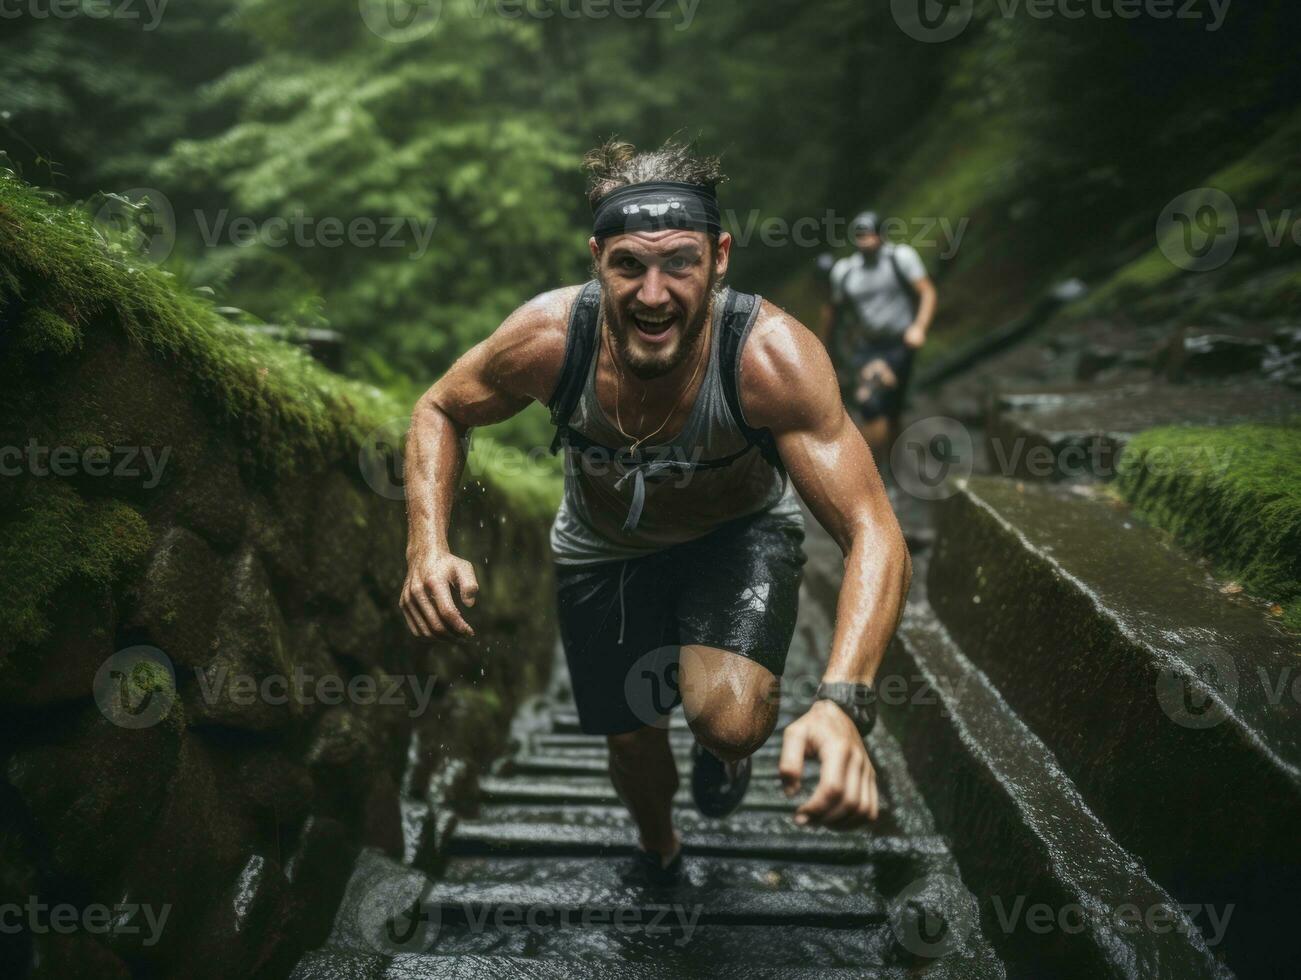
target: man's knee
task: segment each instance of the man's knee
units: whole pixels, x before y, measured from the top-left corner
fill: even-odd
[[[733,707],[712,710],[707,706],[693,718],[689,718],[689,724],[698,741],[717,756],[727,761],[738,761],[751,755],[766,742],[775,727],[776,719],[776,706],[769,707],[761,703],[744,712]]]

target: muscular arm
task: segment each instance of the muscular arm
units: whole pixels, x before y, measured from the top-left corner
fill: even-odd
[[[836,377],[825,349],[805,327],[767,303],[744,350],[741,373],[742,407],[750,424],[771,429],[796,489],[814,515],[842,549],[845,573],[839,597],[832,647],[823,680],[872,683],[899,620],[911,579],[911,559],[870,451],[841,404]],[[805,754],[816,753],[824,766],[817,794],[799,810],[807,819],[835,826],[853,826],[853,815],[876,815],[874,776],[863,752],[867,772],[857,800],[848,775],[838,787],[835,779],[853,767],[863,744],[847,715],[828,702],[817,702],[805,717],[788,728],[780,768],[788,787],[797,786]]]
[[[478,587],[472,566],[449,552],[448,533],[452,506],[465,463],[465,437],[471,428],[499,423],[521,412],[532,400],[547,401],[557,381],[564,354],[566,321],[575,290],[568,289],[542,295],[513,313],[494,334],[464,355],[416,404],[408,437],[405,472],[409,527],[407,554],[408,574],[399,603],[413,632],[423,637],[473,636],[473,631],[452,599],[453,587],[466,605],[473,605]]]
[[[918,348],[924,344],[933,321],[938,302],[937,290],[932,280],[927,276],[913,283],[918,295],[918,310],[913,322],[905,333],[905,341],[914,348]]]

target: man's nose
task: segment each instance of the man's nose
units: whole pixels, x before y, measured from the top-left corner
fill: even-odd
[[[650,267],[643,278],[637,294],[637,300],[643,306],[649,308],[655,308],[665,305],[669,299],[669,295],[666,285],[666,276],[658,268]]]

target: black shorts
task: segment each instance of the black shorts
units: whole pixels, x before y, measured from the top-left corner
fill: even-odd
[[[901,414],[914,358],[915,351],[900,339],[892,338],[880,341],[864,343],[856,351],[851,390],[854,394],[854,400],[863,419],[867,420],[883,417],[895,420]],[[871,383],[868,398],[861,398],[857,393],[861,386],[861,370],[876,359],[884,360],[895,376],[897,383],[894,387],[885,386],[878,378]]]
[[[557,564],[557,589],[561,634],[583,732],[609,736],[660,723],[681,702],[677,684],[678,650],[682,645],[701,645],[727,650],[753,660],[780,678],[794,631],[803,563],[803,527],[798,521],[764,512],[725,524],[701,538],[644,557],[579,566]]]

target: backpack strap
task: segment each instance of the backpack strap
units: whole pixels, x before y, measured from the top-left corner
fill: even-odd
[[[573,305],[567,335],[565,356],[558,383],[548,404],[556,433],[551,446],[552,454],[559,453],[567,442],[570,434],[569,422],[579,402],[596,348],[600,320],[601,290],[599,282],[594,280],[584,286]]]
[[[759,295],[742,293],[729,289],[722,316],[720,343],[720,367],[722,386],[726,402],[734,420],[749,444],[758,448],[764,459],[785,477],[786,472],[777,449],[775,440],[770,430],[751,427],[745,419],[740,400],[740,368],[741,356],[745,342],[762,306],[762,299]]]

